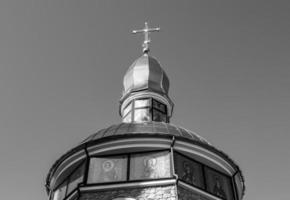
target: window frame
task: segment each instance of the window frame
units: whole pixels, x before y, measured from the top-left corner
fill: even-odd
[[[137,123],[139,122],[135,120],[136,111],[139,110],[143,109],[147,109],[148,115],[150,119],[147,121],[155,121],[153,120],[154,116],[154,112],[158,112],[162,115],[164,116],[161,118],[166,120],[161,120],[157,122],[163,122],[167,123],[169,122],[168,117],[167,115],[168,111],[167,105],[151,97],[146,97],[148,98],[140,98],[134,99],[127,104],[123,110],[123,113],[122,119],[124,122],[124,120],[131,112],[131,116],[129,118],[125,123],[135,122]],[[137,107],[136,106],[136,102],[141,100],[148,100],[148,105]],[[155,105],[154,107],[154,103],[160,104],[164,106],[164,110],[160,109],[158,109]],[[125,113],[124,111],[129,107],[131,107],[131,109],[127,112]]]
[[[131,175],[131,165],[129,166],[130,170],[129,177],[128,181],[143,181],[160,180],[169,179],[173,177],[173,169],[171,157],[171,150],[169,149],[167,150],[150,151],[144,152],[140,152],[131,154],[131,158],[132,156],[133,155],[139,155],[137,156],[135,157],[139,157],[138,156],[143,157],[145,155],[152,155],[160,153],[166,153],[166,157],[167,155],[169,158],[169,163],[170,167],[169,172],[170,173],[169,177],[155,178],[142,178],[132,179]],[[131,161],[133,159],[130,159],[130,160]]]
[[[127,178],[127,174],[125,180],[123,181],[116,181],[100,182],[88,182],[90,173],[90,165],[92,161],[91,160],[94,158],[106,158],[110,159],[112,156],[112,158],[115,157],[120,157],[124,156],[127,161],[126,163],[127,165],[126,173],[128,173],[128,162],[129,158],[128,154],[113,154],[109,155],[105,155],[93,156],[89,158],[90,161],[88,167],[87,174],[87,179],[85,183],[85,184],[90,185],[95,185],[106,184],[121,183],[126,182],[128,177]]]
[[[174,151],[173,154],[173,160],[175,164],[176,157],[175,154],[178,154],[188,159],[201,165],[204,188],[191,184],[187,183],[184,181],[178,176],[176,166],[174,165],[175,170],[174,172],[177,176],[179,181],[180,181],[193,187],[195,187],[212,195],[221,199],[226,200],[231,200],[229,199],[225,199],[217,196],[211,192],[207,183],[206,176],[206,168],[207,168],[215,173],[219,174],[221,176],[227,177],[226,178],[230,184],[229,185],[229,190],[231,190],[232,196],[233,199],[236,200],[237,199],[234,185],[232,179],[233,181],[232,177],[211,167],[200,162],[178,151]]]
[[[204,190],[206,189],[204,174],[204,169],[202,168],[204,168],[203,164],[183,154],[175,151],[173,154],[174,158],[175,173],[177,174],[179,180],[180,180],[185,183],[197,188]],[[178,170],[176,163],[177,163],[177,157],[179,156],[183,158],[197,164],[198,166],[199,164],[201,174],[200,177],[201,180],[202,178],[202,184],[201,184],[202,186],[191,184],[187,182],[186,182],[179,177]],[[177,154],[178,156],[176,156]]]
[[[141,154],[151,154],[163,152],[167,152],[169,157],[169,161],[170,165],[172,165],[172,162],[171,149],[161,149],[163,150],[144,151],[142,151],[134,153],[125,153],[105,155],[93,156],[90,157],[90,163],[92,158],[105,158],[121,156],[126,156],[127,158],[126,181],[121,181],[103,182],[90,182],[89,184],[88,179],[87,179],[85,183],[87,185],[99,185],[116,184],[132,182],[150,181],[155,180],[165,180],[172,179],[174,176],[174,170],[173,172],[174,167],[173,166],[170,166],[170,176],[165,178],[161,178],[145,179],[130,179],[131,171],[130,167],[131,165],[131,161],[132,155]],[[87,172],[87,173],[89,177],[89,169]]]
[[[163,122],[167,123],[169,122],[167,114],[168,110],[167,112],[168,109],[166,105],[167,104],[164,104],[161,102],[153,98],[150,100],[152,101],[151,106],[152,110],[151,114],[152,112],[152,119],[153,121],[154,114],[154,110],[158,112],[159,112],[165,116],[165,121]],[[155,102],[164,106],[164,111],[160,109],[159,109],[156,107],[154,107],[154,102]],[[162,122],[164,121],[159,121]]]

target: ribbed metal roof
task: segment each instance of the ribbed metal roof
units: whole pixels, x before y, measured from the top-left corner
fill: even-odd
[[[147,123],[123,123],[115,125],[113,125],[107,128],[101,130],[94,134],[93,134],[86,139],[81,143],[84,143],[91,142],[99,139],[111,136],[124,135],[148,134],[149,135],[165,135],[181,137],[196,141],[207,145],[210,145],[206,140],[197,134],[193,132],[180,127],[175,126],[175,125],[162,122],[149,122]]]

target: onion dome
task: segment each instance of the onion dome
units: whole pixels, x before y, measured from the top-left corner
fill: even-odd
[[[144,54],[136,60],[133,63],[129,68],[126,73],[124,77],[123,86],[124,86],[123,97],[133,92],[135,92],[145,90],[155,92],[163,96],[167,96],[168,95],[169,85],[169,81],[168,77],[165,72],[161,67],[159,63],[156,59],[152,57],[147,54]]]

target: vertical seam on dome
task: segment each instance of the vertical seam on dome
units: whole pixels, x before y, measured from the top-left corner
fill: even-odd
[[[166,94],[166,92],[163,86],[164,80],[163,81],[164,77],[164,72],[162,69],[161,77],[160,86],[164,94]]]
[[[122,125],[122,123],[120,123],[115,129],[113,134],[111,135],[115,135],[115,133],[119,130]]]

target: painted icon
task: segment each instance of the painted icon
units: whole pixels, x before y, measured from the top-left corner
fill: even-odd
[[[126,181],[127,173],[127,156],[121,156],[117,157],[99,158],[91,158],[88,179],[88,183],[96,183],[109,182]]]

